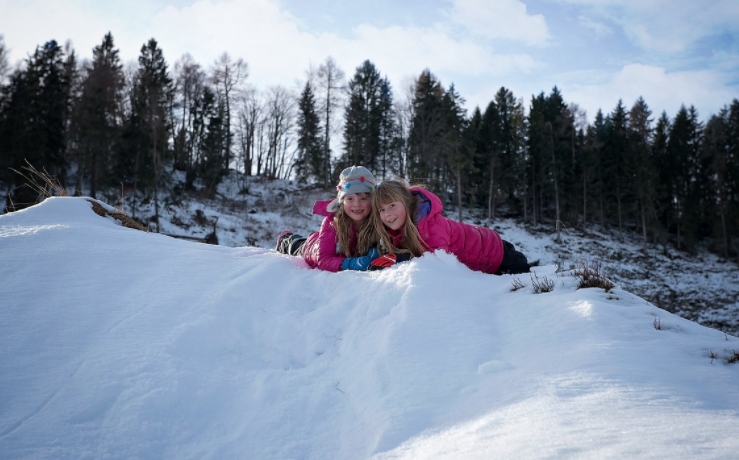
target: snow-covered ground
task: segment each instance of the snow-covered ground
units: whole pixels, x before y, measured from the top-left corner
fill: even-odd
[[[599,265],[606,275],[624,289],[641,297],[662,308],[688,319],[739,336],[739,267],[735,261],[721,261],[716,255],[705,251],[692,255],[668,247],[649,245],[646,255],[642,251],[642,242],[635,233],[608,230],[602,231],[594,224],[584,231],[571,225],[562,230],[562,241],[557,244],[553,225],[524,226],[512,219],[496,219],[493,227],[506,239],[514,243],[533,261],[538,260],[541,265],[556,265],[565,269],[585,263]],[[279,232],[287,228],[306,235],[320,227],[321,218],[310,213],[314,200],[330,198],[334,192],[299,186],[292,182],[250,177],[246,183],[244,177],[233,174],[225,178],[219,188],[218,198],[213,200],[197,199],[185,195],[163,208],[159,231],[170,234],[204,238],[215,229],[219,244],[232,247],[253,246],[271,249]],[[485,220],[471,213],[464,213],[466,222],[485,225]],[[137,213],[152,216],[154,207],[150,206]],[[449,216],[456,219],[456,212],[450,209]],[[184,177],[175,176],[175,181],[184,181]]]
[[[735,458],[739,448],[739,338],[675,316],[622,289],[577,289],[577,280],[567,271],[556,273],[550,262],[569,260],[548,248],[552,237],[528,234],[503,221],[500,232],[542,263],[535,276],[553,282],[553,291],[535,295],[530,276],[489,276],[469,270],[447,254],[431,254],[383,271],[330,273],[307,269],[303,261],[270,250],[272,235],[285,227],[309,231],[312,224],[304,209],[302,221],[287,221],[267,204],[247,204],[256,212],[212,215],[203,207],[204,215],[218,217],[219,247],[128,229],[94,213],[84,198],[53,198],[26,210],[0,216],[0,458],[257,458],[262,459],[539,458]],[[264,233],[249,247],[228,227],[241,225],[238,219],[249,220]],[[588,248],[572,244],[570,261],[588,257]],[[287,191],[281,200],[302,210],[298,194]],[[601,240],[609,252],[619,247]]]

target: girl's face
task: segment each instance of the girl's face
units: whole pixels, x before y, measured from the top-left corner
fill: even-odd
[[[369,194],[365,193],[358,193],[356,194],[349,194],[344,196],[343,200],[343,208],[346,215],[356,223],[364,223],[367,219],[371,211],[371,200]]]
[[[406,208],[401,201],[397,201],[386,204],[379,205],[379,214],[381,220],[385,226],[393,230],[398,230],[405,224],[407,216]]]

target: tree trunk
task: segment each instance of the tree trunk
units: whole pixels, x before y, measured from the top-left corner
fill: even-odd
[[[456,172],[456,180],[457,198],[458,218],[458,222],[462,222],[463,218],[462,217],[462,197],[461,174],[461,168],[457,165]]]

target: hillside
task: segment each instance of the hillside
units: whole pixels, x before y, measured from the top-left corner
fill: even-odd
[[[555,264],[565,270],[583,263],[600,265],[603,273],[624,289],[637,295],[666,310],[696,322],[739,336],[739,267],[735,261],[722,261],[714,254],[704,250],[693,256],[670,246],[650,245],[645,255],[639,236],[632,232],[602,231],[595,225],[583,230],[566,224],[562,232],[562,243],[556,243],[553,224],[524,225],[512,219],[497,219],[493,226],[505,238],[522,248],[531,260],[538,260],[542,266]],[[277,235],[283,228],[306,234],[319,228],[321,219],[310,214],[313,200],[330,198],[334,192],[310,187],[300,187],[288,181],[272,181],[251,177],[244,187],[243,177],[230,176],[221,184],[217,198],[208,200],[183,194],[178,201],[169,203],[162,216],[160,230],[165,233],[204,238],[214,229],[220,245],[237,247],[249,245],[272,249]],[[465,222],[482,225],[486,220],[478,215],[465,213]],[[142,208],[138,213],[153,216],[153,208]],[[456,218],[456,212],[448,212],[449,217]]]
[[[4,285],[0,325],[0,450],[6,458],[486,458],[497,457],[628,458],[731,458],[739,447],[733,432],[739,429],[738,339],[671,314],[622,289],[577,289],[577,278],[546,265],[537,269],[536,277],[553,281],[553,291],[535,295],[531,278],[520,277],[523,288],[512,292],[516,277],[486,275],[469,270],[447,254],[428,255],[380,272],[334,274],[307,269],[301,260],[256,247],[210,246],[129,229],[92,212],[90,203],[83,198],[52,198],[34,207],[0,217],[0,279]],[[542,237],[532,237],[520,245],[534,244]]]

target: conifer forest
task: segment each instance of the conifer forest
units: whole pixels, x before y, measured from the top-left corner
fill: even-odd
[[[589,120],[574,100],[570,103],[556,86],[534,95],[514,94],[503,86],[486,106],[467,110],[464,98],[451,83],[440,81],[430,69],[420,69],[412,87],[395,89],[369,59],[347,73],[331,58],[308,70],[300,88],[250,86],[248,62],[223,53],[214,63],[197,63],[188,53],[169,64],[155,38],[142,45],[137,62],[122,63],[112,35],[108,33],[87,57],[52,40],[40,46],[21,63],[8,62],[6,45],[0,37],[0,188],[4,197],[4,213],[37,201],[20,172],[29,164],[57,178],[62,185],[83,195],[109,200],[124,195],[129,202],[153,200],[157,205],[188,191],[211,195],[228,170],[244,172],[246,185],[249,176],[288,179],[329,189],[335,185],[340,171],[349,165],[364,165],[380,179],[399,177],[424,185],[442,197],[449,217],[461,219],[462,210],[473,210],[493,223],[497,216],[514,216],[533,224],[574,227],[592,225],[639,233],[646,244],[670,245],[691,252],[702,244],[725,259],[739,258],[739,100],[728,101],[705,118],[686,100],[677,113],[652,113],[646,100],[620,101],[615,107],[603,108]],[[171,180],[175,171],[185,175],[184,187]]]

